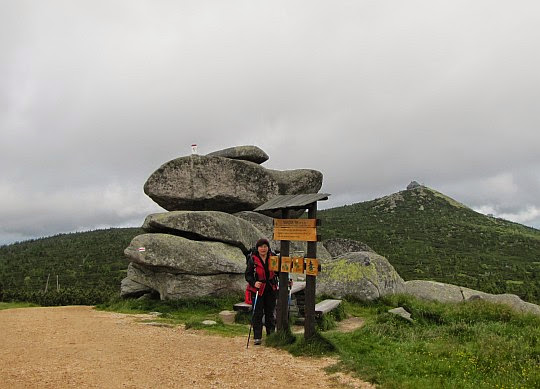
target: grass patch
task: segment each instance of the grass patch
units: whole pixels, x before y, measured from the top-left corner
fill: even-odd
[[[18,302],[0,302],[0,310],[16,308],[38,307],[38,305],[32,303]]]
[[[307,340],[302,336],[299,341],[295,342],[292,346],[287,349],[292,354],[296,356],[302,355],[307,356],[318,357],[327,355],[334,354],[337,350],[335,346],[329,339],[324,336],[319,332],[315,332],[313,336]]]
[[[286,331],[277,331],[267,337],[265,341],[265,345],[272,347],[281,348],[287,348],[287,346],[296,342],[296,338],[291,331],[289,327]]]
[[[211,297],[176,300],[166,300],[166,301],[147,299],[115,299],[103,304],[98,305],[96,309],[132,314],[138,314],[154,312],[160,312],[162,315],[151,321],[166,323],[176,325],[185,325],[186,329],[192,329],[203,330],[209,333],[219,334],[225,336],[236,336],[243,335],[248,333],[248,327],[244,324],[224,324],[219,316],[219,312],[223,310],[229,310],[239,299],[238,295],[224,298],[209,298]],[[206,320],[211,320],[216,321],[216,325],[205,325],[201,323]]]
[[[424,302],[405,296],[393,296],[375,303],[364,305],[348,302],[347,306],[366,314],[366,323],[362,328],[350,333],[329,332],[324,336],[336,346],[341,360],[339,367],[353,372],[363,378],[377,384],[383,388],[499,388],[508,387],[531,388],[540,387],[540,317],[517,314],[502,306],[480,301],[452,304]],[[388,309],[402,306],[410,312],[415,322],[409,323],[387,313]]]

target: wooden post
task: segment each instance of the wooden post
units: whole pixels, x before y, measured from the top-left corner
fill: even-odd
[[[306,275],[305,302],[305,311],[304,334],[304,339],[310,339],[315,333],[315,302],[316,280],[316,276]],[[317,258],[317,242],[307,242],[307,258]],[[316,219],[317,207],[317,202],[310,204],[308,211],[308,219]]]
[[[276,308],[276,314],[277,318],[276,323],[276,329],[279,331],[285,331],[289,328],[288,317],[288,273],[283,272],[279,271],[279,286],[280,284],[278,299],[278,305]],[[281,271],[281,258],[289,256],[290,245],[290,241],[281,241],[279,268]],[[289,215],[289,209],[282,209],[282,219],[288,219]]]
[[[44,293],[46,293],[48,289],[49,280],[50,276],[50,274],[49,272],[47,279]]]

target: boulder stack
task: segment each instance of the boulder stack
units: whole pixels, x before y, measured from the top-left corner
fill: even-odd
[[[165,163],[150,176],[144,186],[144,192],[154,201],[169,212],[148,215],[143,225],[146,234],[136,236],[124,251],[129,263],[127,277],[121,282],[121,296],[138,296],[150,293],[159,293],[161,299],[175,299],[205,296],[219,296],[241,293],[245,290],[245,254],[261,236],[270,239],[272,235],[272,219],[250,211],[278,195],[291,195],[318,192],[322,185],[322,173],[314,170],[304,169],[281,171],[267,169],[260,165],[268,159],[268,155],[257,146],[240,146],[214,152],[205,156],[197,155],[184,156]],[[305,245],[295,241],[290,250],[305,251]],[[323,258],[331,257],[321,244],[320,253]],[[276,242],[271,242],[272,248],[278,248]]]

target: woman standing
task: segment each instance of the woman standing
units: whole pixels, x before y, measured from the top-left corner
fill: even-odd
[[[268,240],[263,238],[256,241],[256,252],[252,254],[248,260],[247,266],[245,274],[245,278],[248,283],[247,289],[251,294],[251,296],[253,302],[258,291],[258,300],[253,315],[254,345],[260,345],[262,341],[262,319],[264,314],[267,337],[275,331],[275,323],[274,312],[276,304],[278,279],[277,273],[268,269],[268,261],[270,254],[270,245]]]

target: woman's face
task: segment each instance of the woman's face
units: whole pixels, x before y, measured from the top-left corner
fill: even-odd
[[[259,245],[257,249],[260,256],[265,257],[267,256],[269,248],[266,244],[264,244],[260,246]]]

